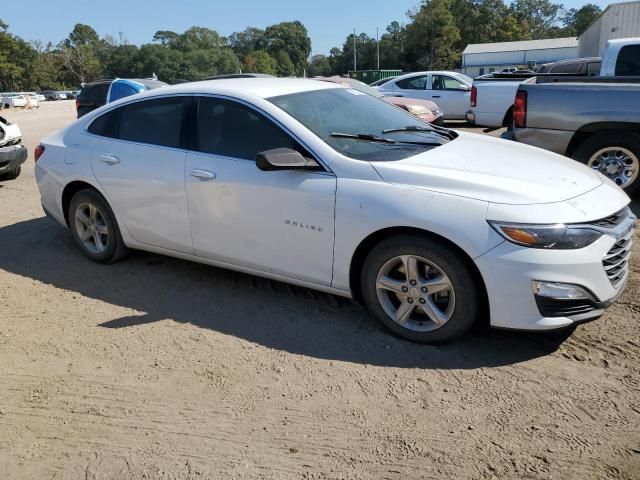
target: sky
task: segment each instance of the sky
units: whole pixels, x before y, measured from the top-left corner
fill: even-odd
[[[37,40],[56,43],[66,37],[76,23],[85,23],[90,25],[102,36],[109,34],[117,38],[121,31],[129,43],[138,44],[151,42],[154,33],[159,30],[170,30],[180,33],[194,25],[210,28],[225,36],[250,26],[261,28],[283,21],[300,20],[307,28],[312,41],[312,54],[327,54],[333,46],[341,47],[346,37],[353,29],[375,36],[377,26],[382,34],[390,21],[407,22],[406,12],[420,4],[420,0],[211,0],[109,0],[105,1],[87,0],[67,0],[61,3],[48,0],[28,0],[16,8],[0,9],[0,19],[9,24],[10,32],[27,40]],[[594,3],[604,9],[610,2],[599,0],[564,0],[565,8],[578,8],[585,3]]]

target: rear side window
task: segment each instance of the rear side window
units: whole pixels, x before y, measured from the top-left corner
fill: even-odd
[[[191,100],[191,97],[174,97],[149,100],[129,104],[106,113],[98,117],[89,125],[88,132],[106,137],[142,143],[176,148],[180,148],[183,120]]]
[[[628,45],[623,47],[622,47],[618,55],[615,71],[615,76],[640,76],[640,45]]]
[[[168,147],[179,148],[184,114],[186,113],[188,97],[174,97],[142,101],[127,105],[121,108],[117,139]]]
[[[427,77],[426,75],[420,76],[408,78],[401,80],[397,81],[396,84],[399,88],[403,89],[416,90],[425,90],[427,83]]]
[[[267,150],[278,148],[289,148],[299,150],[305,157],[310,155],[298,146],[297,142],[272,121],[256,111],[237,102],[208,97],[201,97],[198,104],[197,125],[197,134],[195,144],[195,150],[200,152],[250,160],[255,160],[257,153]]]

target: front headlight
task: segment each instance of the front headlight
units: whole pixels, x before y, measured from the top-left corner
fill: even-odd
[[[431,113],[429,109],[426,107],[422,105],[407,105],[406,107],[409,112],[414,115],[422,115],[426,114]]]
[[[577,249],[585,247],[593,243],[603,235],[602,232],[581,226],[575,226],[563,224],[545,225],[531,225],[507,223],[488,221],[492,228],[507,240],[515,244],[527,247],[547,249]]]
[[[431,110],[432,114],[437,117],[442,116],[442,110],[438,107],[437,106]]]

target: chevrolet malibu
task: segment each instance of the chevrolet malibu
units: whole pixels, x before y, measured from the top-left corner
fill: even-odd
[[[561,328],[598,317],[618,297],[626,283],[635,220],[625,193],[601,174],[564,157],[529,146],[428,125],[403,110],[364,93],[335,84],[307,80],[262,78],[221,80],[183,84],[128,97],[87,114],[67,128],[47,136],[36,149],[36,175],[45,212],[67,228],[84,254],[96,262],[109,263],[122,258],[129,249],[140,249],[236,270],[358,299],[394,334],[421,343],[443,342],[461,335],[479,318],[488,316],[493,327],[528,330]]]

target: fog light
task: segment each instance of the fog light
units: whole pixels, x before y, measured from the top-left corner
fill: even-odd
[[[594,300],[593,295],[587,290],[585,288],[578,285],[564,283],[537,281],[532,282],[533,293],[538,296],[556,299],[564,299],[568,300],[575,299],[587,299]]]

